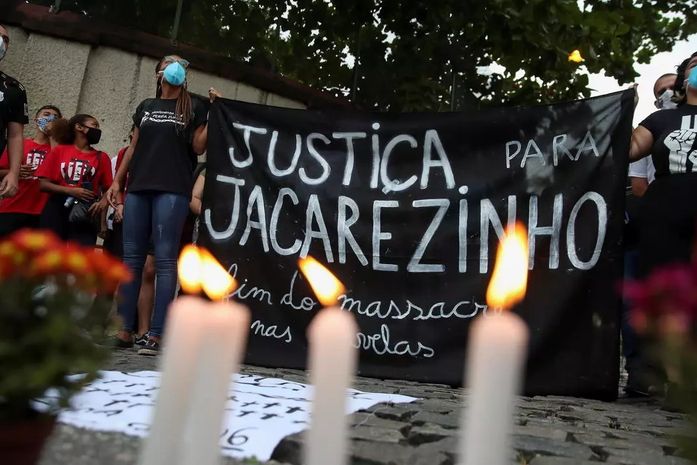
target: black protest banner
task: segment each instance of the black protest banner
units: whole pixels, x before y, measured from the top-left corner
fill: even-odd
[[[376,114],[283,109],[225,100],[217,101],[210,109],[208,158],[199,243],[211,249],[241,284],[234,297],[252,307],[253,319],[246,362],[254,364],[297,368],[305,366],[307,325],[320,307],[297,268],[297,258],[309,254],[327,265],[348,288],[338,304],[356,316],[360,329],[355,343],[360,349],[360,375],[460,385],[469,323],[487,311],[484,297],[498,240],[506,225],[518,220],[528,226],[531,258],[528,292],[524,302],[515,308],[530,326],[531,336],[525,392],[610,398],[617,396],[619,303],[616,287],[621,277],[624,187],[633,108],[633,90],[569,103],[529,108],[504,108],[466,113]]]

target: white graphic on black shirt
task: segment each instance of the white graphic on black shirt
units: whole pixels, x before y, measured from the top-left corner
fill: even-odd
[[[669,149],[669,171],[672,173],[684,173],[688,172],[688,159],[691,165],[690,171],[697,171],[697,151],[694,146],[697,133],[697,115],[686,115],[682,117],[681,128],[673,131],[667,135],[664,141],[665,146]]]
[[[74,158],[66,164],[65,162],[61,163],[61,174],[66,183],[70,185],[76,185],[80,183],[91,182],[96,174],[96,169],[88,161]]]
[[[141,125],[147,121],[151,121],[154,123],[172,123],[184,126],[183,118],[182,115],[176,115],[174,112],[157,110],[151,112],[145,111],[141,120]]]

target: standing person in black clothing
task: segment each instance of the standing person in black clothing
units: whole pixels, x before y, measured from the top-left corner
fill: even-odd
[[[689,263],[694,242],[697,216],[697,204],[693,201],[697,195],[697,52],[679,66],[674,90],[678,100],[678,108],[659,111],[648,116],[633,132],[630,150],[630,160],[634,161],[651,154],[656,170],[656,180],[649,186],[644,198],[639,243],[640,275],[645,276],[659,267],[677,263]]]
[[[12,197],[18,192],[20,169],[23,156],[23,131],[24,125],[29,123],[26,93],[24,88],[19,82],[0,71],[0,154],[7,146],[9,158],[9,173],[0,180],[0,197]],[[0,62],[7,53],[10,41],[9,33],[5,27],[0,24]]]
[[[643,197],[639,224],[638,265],[639,276],[645,277],[665,267],[690,261],[695,240],[695,229],[697,225],[697,204],[693,201],[697,195],[697,52],[679,65],[671,100],[678,104],[677,108],[658,111],[648,116],[633,132],[629,156],[632,161],[651,155],[656,170],[654,182],[650,184]],[[649,394],[660,394],[665,375],[661,362],[650,358],[649,354],[642,354],[628,384],[628,393]]]
[[[637,161],[630,163],[628,173],[631,189],[628,193],[625,204],[624,261],[624,281],[635,280],[638,276],[640,220],[643,210],[643,197],[648,187],[655,180],[655,170],[651,157],[648,156]],[[650,359],[645,352],[645,345],[631,324],[631,316],[630,307],[626,299],[622,308],[622,325],[621,329],[622,343],[622,352],[625,358],[625,366],[628,376],[627,382],[624,388],[626,394],[631,397],[651,395],[653,378],[650,373],[654,370],[650,363]],[[673,109],[678,106],[672,99],[677,73],[667,73],[660,76],[655,82],[653,88],[656,108],[660,111]]]
[[[123,240],[124,261],[132,271],[135,279],[120,288],[121,299],[118,309],[124,325],[115,342],[118,347],[129,347],[133,345],[138,297],[141,284],[141,277],[150,238],[153,242],[155,255],[156,281],[154,312],[146,343],[137,353],[144,355],[156,355],[159,351],[167,309],[175,295],[177,285],[176,262],[184,223],[187,216],[197,156],[205,151],[207,136],[207,111],[202,101],[192,98],[187,90],[186,77],[188,62],[178,56],[168,56],[159,61],[156,69],[157,89],[156,98],[149,98],[140,103],[133,117],[135,127],[131,144],[125,154],[108,196],[113,206],[120,204],[125,180],[128,174],[128,185],[124,203]]]

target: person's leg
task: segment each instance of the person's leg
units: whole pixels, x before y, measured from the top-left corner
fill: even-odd
[[[33,214],[31,215],[26,215],[22,226],[23,228],[38,229],[39,227],[39,221],[40,215]]]
[[[165,320],[168,307],[174,298],[177,285],[176,264],[183,225],[189,210],[189,200],[185,196],[167,193],[154,195],[152,222],[153,240],[155,252],[156,283],[154,312],[150,331],[148,345],[152,342],[159,344],[159,339],[163,333]],[[148,355],[157,353],[158,345],[150,352],[147,346],[138,352]]]
[[[61,240],[68,240],[68,223],[69,209],[65,206],[66,196],[62,195],[54,194],[49,196],[49,198],[40,216],[39,223],[39,228],[49,230],[55,233]]]
[[[141,284],[142,271],[144,265],[151,226],[152,206],[153,196],[148,194],[138,194],[128,193],[126,197],[123,224],[123,260],[130,270],[133,277],[131,281],[120,286],[120,300],[118,306],[118,312],[122,320],[123,328],[119,335],[120,340],[128,341],[136,330],[137,318],[137,305]]]
[[[68,223],[68,240],[69,240],[85,247],[96,247],[97,232],[95,227],[89,223]]]
[[[0,237],[8,235],[25,228],[38,228],[38,216],[24,213],[0,213]]]
[[[138,334],[145,335],[149,330],[153,311],[155,287],[155,262],[154,255],[148,254],[145,263],[142,275],[142,282],[138,302]]]
[[[121,259],[123,258],[123,222],[116,223],[116,221],[113,225],[113,229],[110,235],[110,246],[108,250],[114,257]]]
[[[654,271],[663,267],[690,262],[695,228],[695,204],[687,200],[692,198],[697,192],[697,174],[689,174],[659,179],[650,186],[644,197],[644,211],[642,215],[639,244],[641,277],[647,277]]]
[[[631,324],[631,304],[628,300],[624,299],[622,307],[621,324],[622,352],[625,358],[625,368],[628,376],[626,385],[624,389],[628,396],[641,396],[650,395],[652,391],[651,384],[652,380],[648,373],[649,373],[645,356],[642,352],[642,343],[641,339]],[[637,279],[637,265],[639,253],[637,249],[631,248],[625,251],[625,260],[624,277],[625,281],[632,281]]]

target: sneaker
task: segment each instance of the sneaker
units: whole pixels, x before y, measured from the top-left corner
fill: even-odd
[[[157,356],[160,352],[160,342],[153,339],[148,338],[144,346],[143,346],[138,350],[138,354],[140,355]]]
[[[146,346],[148,340],[147,333],[140,336],[136,336],[135,338],[134,345],[140,347],[142,347]]]

